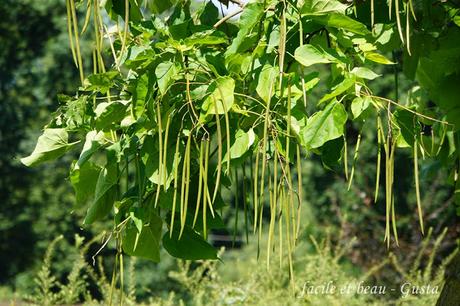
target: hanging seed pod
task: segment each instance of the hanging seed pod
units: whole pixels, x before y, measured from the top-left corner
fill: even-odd
[[[418,144],[417,137],[415,137],[414,142],[413,155],[414,155],[413,159],[414,167],[414,173],[416,192],[416,199],[420,228],[423,236],[424,234],[424,227],[423,216],[421,199],[420,194],[419,174],[418,167]]]
[[[240,194],[239,187],[239,181],[237,168],[235,168],[233,172],[234,181],[235,189],[235,193],[234,197],[235,201],[235,217],[233,235],[232,243],[232,247],[234,247],[237,233],[238,226],[239,208],[239,198]]]
[[[188,136],[185,150],[185,154],[182,172],[181,193],[181,203],[180,207],[181,213],[181,227],[179,235],[179,240],[182,235],[186,224],[186,220],[188,207],[188,200],[190,180],[190,153],[192,133],[190,132]]]
[[[257,228],[258,220],[257,222],[258,214],[258,208],[259,204],[258,195],[258,185],[259,183],[258,178],[259,162],[260,148],[261,147],[257,146],[256,157],[254,168],[253,183],[253,193],[254,199],[253,199],[254,219],[254,233],[256,232]]]
[[[200,140],[199,159],[199,176],[198,183],[197,200],[195,208],[195,213],[193,221],[193,227],[195,227],[196,222],[198,215],[200,207],[201,199],[202,187],[204,171],[203,160],[204,150],[205,152],[204,144],[204,140]],[[205,209],[205,207],[202,208]]]
[[[377,117],[377,137],[378,141],[377,150],[378,150],[377,155],[376,177],[375,192],[374,203],[376,203],[378,199],[380,180],[381,160],[381,150],[384,139],[383,134],[383,129],[381,119],[379,114]]]
[[[215,116],[216,120],[217,136],[218,156],[217,159],[217,168],[216,181],[213,193],[212,199],[212,203],[213,203],[217,194],[220,184],[222,168],[222,156],[223,152],[222,143],[222,137],[220,121],[219,115],[218,115],[216,103],[214,103],[215,107],[215,112],[216,112]]]
[[[163,159],[162,164],[164,169],[162,177],[163,185],[165,193],[167,188],[168,174],[167,163],[168,151],[169,131],[170,130],[171,118],[168,114],[167,119],[165,133],[163,145]]]
[[[303,199],[302,188],[302,179],[301,162],[301,158],[300,147],[298,144],[296,147],[296,152],[297,176],[297,180],[298,186],[297,184],[298,191],[297,189],[299,201],[297,211],[297,222],[295,240],[296,242],[298,238],[300,231],[300,230],[301,208]]]
[[[347,190],[350,190],[353,180],[355,169],[356,164],[358,157],[360,145],[362,134],[362,132],[360,132],[358,136],[354,154],[352,167],[350,175],[350,177]]]
[[[72,56],[74,62],[76,67],[79,68],[79,64],[77,59],[76,52],[74,44],[73,27],[73,20],[72,16],[70,0],[66,0],[67,23],[67,27],[69,40],[69,45],[71,50]]]
[[[269,229],[267,247],[267,269],[269,269],[270,259],[270,254],[272,247],[272,241],[274,240],[275,224],[276,219],[277,197],[276,193],[277,185],[277,160],[276,155],[273,161],[273,181],[270,179],[271,175],[270,167],[268,167],[268,172],[269,172],[268,176],[269,178],[268,182],[269,196],[270,214]],[[276,153],[276,148],[275,151]]]
[[[155,207],[157,207],[161,186],[163,182],[163,172],[167,172],[163,168],[163,139],[162,122],[160,105],[159,101],[156,105],[156,109],[157,119],[159,148],[158,159],[158,181],[155,200]]]
[[[178,134],[176,141],[175,153],[174,158],[174,188],[173,199],[171,215],[170,228],[170,239],[172,236],[173,231],[175,216],[176,207],[178,188],[178,171],[180,159],[179,158],[179,151],[180,137]]]
[[[213,217],[214,217],[214,213],[211,200],[210,197],[208,187],[208,178],[209,160],[210,156],[209,155],[210,141],[208,138],[206,141],[205,147],[204,162],[203,183],[204,187],[202,188],[204,189],[203,196],[203,231],[204,237],[206,240],[207,234],[207,225],[206,221],[207,207],[209,204],[210,211]]]

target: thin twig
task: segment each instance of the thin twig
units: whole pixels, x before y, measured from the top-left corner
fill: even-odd
[[[413,110],[403,105],[399,104],[392,100],[377,96],[366,94],[365,95],[371,98],[377,99],[382,101],[396,105],[398,106],[396,107],[400,107],[418,116],[422,117],[431,121],[437,122],[439,123],[448,125],[453,126],[453,124],[446,121],[440,120],[424,115]]]
[[[225,22],[235,16],[243,12],[243,6],[236,11],[225,16],[223,18],[217,22],[216,23],[213,27],[216,28],[218,27]]]

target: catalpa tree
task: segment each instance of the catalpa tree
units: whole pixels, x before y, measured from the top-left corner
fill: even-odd
[[[427,156],[438,159],[451,174],[451,184],[458,186],[460,107],[460,93],[456,87],[460,82],[460,14],[455,1],[406,0],[340,2],[335,0],[223,1],[217,6],[212,1],[160,0],[67,0],[68,31],[71,51],[82,82],[74,96],[59,96],[60,106],[38,140],[35,150],[21,161],[28,166],[55,159],[70,151],[79,150],[80,154],[70,167],[70,180],[74,188],[78,205],[89,207],[83,224],[88,225],[103,219],[113,218],[112,236],[117,240],[118,257],[126,254],[159,261],[161,247],[174,257],[185,259],[217,259],[217,251],[206,241],[209,231],[224,226],[221,213],[226,207],[221,195],[223,188],[242,195],[243,202],[234,209],[244,210],[246,232],[256,232],[260,240],[263,225],[268,227],[268,262],[276,241],[282,238],[292,274],[292,256],[299,234],[302,204],[302,161],[313,154],[320,155],[324,166],[341,172],[351,186],[359,153],[361,133],[354,144],[347,141],[346,126],[353,123],[359,130],[372,129],[377,136],[376,155],[375,202],[380,197],[385,198],[386,212],[385,242],[398,244],[396,216],[397,208],[393,195],[395,154],[408,149],[413,157],[414,179],[421,233],[424,231],[418,179],[418,159]],[[406,76],[414,81],[414,93],[404,100],[396,96],[377,96],[371,89],[372,82],[382,76],[375,71],[390,71],[400,64]],[[93,36],[92,58],[82,58],[79,38],[82,33]],[[320,99],[312,99],[311,92],[322,86],[327,88]],[[230,3],[237,9],[224,15],[218,10]],[[87,61],[93,65],[92,71],[85,71]],[[398,92],[398,79],[396,74],[394,91]],[[264,224],[264,214],[270,217]]]

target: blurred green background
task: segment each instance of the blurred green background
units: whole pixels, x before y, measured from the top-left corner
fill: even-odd
[[[50,118],[50,113],[57,108],[57,93],[72,94],[79,83],[77,71],[73,63],[68,45],[64,1],[54,0],[1,0],[0,6],[0,247],[0,302],[12,299],[27,300],[37,289],[36,277],[43,268],[43,257],[51,241],[61,234],[65,238],[55,245],[51,271],[59,282],[65,282],[79,255],[75,233],[89,242],[105,225],[81,228],[85,209],[75,209],[71,215],[67,213],[74,204],[74,195],[68,179],[70,157],[34,168],[27,168],[20,164],[19,157],[24,156],[32,150],[41,128]],[[396,156],[396,200],[400,247],[390,249],[396,259],[394,263],[383,242],[385,215],[383,198],[373,204],[377,148],[373,128],[367,128],[374,122],[367,122],[361,126],[347,126],[349,153],[353,152],[357,136],[362,130],[363,138],[352,189],[347,192],[347,184],[341,171],[326,170],[318,156],[307,156],[302,165],[303,175],[303,208],[301,243],[296,252],[297,287],[308,279],[334,278],[344,281],[355,281],[372,270],[371,283],[394,284],[407,279],[400,270],[410,270],[417,256],[424,256],[416,271],[426,271],[430,263],[437,265],[456,249],[460,228],[456,223],[456,218],[452,187],[446,184],[446,175],[435,161],[426,159],[421,162],[421,182],[426,228],[432,227],[432,236],[424,249],[418,223],[413,176],[413,168],[409,152],[399,151]],[[160,265],[139,260],[134,263],[127,259],[126,263],[136,270],[136,292],[130,300],[145,301],[149,298],[162,297],[157,303],[176,302],[181,299],[187,303],[200,304],[207,292],[225,292],[220,295],[209,295],[206,299],[225,304],[245,301],[252,306],[251,298],[266,296],[261,301],[275,305],[275,301],[291,301],[285,290],[289,285],[287,269],[275,267],[269,272],[265,269],[264,255],[257,261],[257,238],[251,236],[249,245],[245,240],[243,226],[241,221],[236,231],[238,249],[232,250],[232,242],[228,243],[221,263],[190,264],[176,261],[165,254]],[[390,74],[374,83],[374,92],[384,96],[394,96],[392,70]],[[83,300],[87,291],[93,298],[104,299],[104,287],[92,278],[77,299]],[[104,260],[105,274],[98,270],[101,275],[109,275],[113,262],[113,246],[109,244],[98,256]],[[231,240],[233,236],[234,210],[228,209],[224,219],[230,230],[218,234]],[[404,96],[413,85],[400,74],[400,95]],[[91,267],[91,258],[100,246],[100,238],[85,254],[85,258]],[[236,205],[232,192],[227,192],[225,199],[230,206]],[[446,227],[445,238],[435,247],[434,238],[439,237]],[[430,271],[426,279],[434,280],[440,270]],[[355,296],[347,305],[366,302]],[[416,305],[431,304],[431,299]],[[83,50],[90,39],[83,40]],[[375,268],[386,263],[386,268]],[[397,295],[389,298],[401,298]]]

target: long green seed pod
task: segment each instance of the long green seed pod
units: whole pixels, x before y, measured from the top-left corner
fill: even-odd
[[[304,105],[305,109],[307,106],[306,86],[305,83],[303,70],[301,66],[302,65],[299,65],[298,72],[301,78],[302,94]],[[299,45],[302,46],[304,45],[304,33],[302,21],[302,16],[300,12],[300,10],[298,15],[299,33]]]
[[[179,152],[180,136],[178,135],[177,137],[175,150],[174,161],[174,190],[172,208],[171,214],[170,229],[170,237],[172,237],[173,230],[175,217],[176,204],[177,200],[178,186],[178,176],[179,160],[180,162],[179,156]]]
[[[300,147],[301,146],[297,145],[296,150],[297,160],[296,158],[297,170],[297,179],[298,187],[297,185],[298,191],[297,189],[299,201],[297,211],[297,225],[296,229],[295,242],[298,239],[300,231],[300,230],[301,208],[303,199],[302,186],[302,179],[301,162],[301,158]]]
[[[91,15],[91,0],[87,0],[86,14],[83,27],[82,26],[81,34],[83,34],[86,30],[89,24]]]
[[[386,218],[385,237],[385,241],[387,241],[387,246],[389,249],[390,241],[390,216],[392,197],[391,198],[390,175],[391,170],[390,147],[390,136],[388,136],[387,141],[385,145],[385,185],[386,195],[385,193],[386,201]]]
[[[230,159],[231,161],[230,149],[231,145],[230,140],[230,126],[227,107],[224,101],[225,97],[220,87],[218,87],[219,92],[221,97],[221,102],[224,114],[224,117],[226,129],[226,139],[227,153],[229,154],[226,154],[227,160],[227,165],[226,172],[227,174],[230,170]],[[213,203],[217,194],[216,191],[213,196]],[[217,112],[217,105],[215,102],[216,114]]]
[[[390,183],[391,193],[391,204],[392,218],[392,222],[393,234],[395,238],[396,245],[399,245],[397,229],[396,222],[395,210],[394,195],[393,191],[394,179],[394,156],[396,145],[396,141],[394,141],[392,145],[390,160],[391,160],[390,168],[391,170],[390,175],[391,185]]]
[[[269,229],[267,247],[267,269],[269,269],[270,261],[270,254],[272,246],[272,242],[274,237],[276,218],[277,197],[276,193],[277,185],[277,162],[276,151],[273,161],[273,183],[270,177],[270,167],[268,167],[269,171],[269,176],[268,184],[269,196],[270,214]]]
[[[256,157],[254,169],[253,182],[253,192],[254,200],[253,198],[254,214],[254,232],[255,234],[257,228],[258,208],[259,204],[258,199],[258,183],[259,185],[258,178],[259,162],[260,148],[261,147],[257,146]]]
[[[374,0],[372,0],[370,1],[371,13],[371,26],[372,30],[374,28],[375,18],[374,2]]]
[[[122,43],[119,60],[119,63],[124,53],[126,48],[127,38],[128,38],[129,24],[130,11],[129,6],[130,5],[129,0],[125,0],[125,14],[123,38],[121,43]]]
[[[407,41],[406,47],[408,53],[410,57],[411,56],[410,43],[410,18],[408,8],[406,11],[406,43]]]
[[[375,192],[374,203],[376,203],[378,199],[380,180],[381,161],[381,157],[382,137],[382,125],[380,116],[378,116],[377,119],[377,135],[378,143],[377,147],[378,149],[377,156],[376,177]]]
[[[161,186],[161,184],[166,182],[163,182],[163,170],[164,172],[163,165],[163,141],[162,122],[160,105],[159,101],[156,105],[157,122],[158,132],[159,149],[158,158],[158,181],[155,200],[155,207],[157,207]]]
[[[203,183],[204,187],[203,198],[203,233],[205,240],[207,237],[207,221],[206,223],[207,206],[209,205],[210,210],[213,217],[214,217],[214,214],[212,205],[211,200],[209,194],[208,185],[209,153],[210,145],[210,141],[208,138],[206,141],[204,160],[204,164]]]
[[[102,53],[103,37],[102,33],[103,25],[100,15],[99,6],[99,0],[94,0],[94,27],[96,46],[96,52],[100,71],[105,72],[105,67],[103,58]]]
[[[83,68],[81,52],[79,41],[79,35],[78,24],[77,22],[78,20],[76,15],[75,0],[69,0],[70,2],[70,6],[72,18],[74,34],[75,42],[76,55],[77,57],[79,72],[81,81],[83,84],[84,79],[84,75]]]
[[[414,173],[416,192],[416,197],[418,213],[420,228],[423,235],[424,235],[424,224],[423,219],[422,206],[420,194],[419,174],[418,167],[418,142],[416,138],[415,138],[413,151],[414,159],[413,158],[414,166]]]
[[[183,165],[182,179],[181,196],[181,227],[179,235],[179,239],[181,237],[186,224],[187,211],[188,205],[189,186],[190,182],[190,154],[191,140],[192,132],[188,136],[186,145],[184,162]]]
[[[267,164],[267,160],[266,156],[268,147],[268,139],[269,135],[268,128],[270,124],[270,102],[272,95],[274,85],[274,81],[270,86],[266,109],[264,120],[263,140],[262,155],[262,167],[260,185],[260,200],[264,201],[264,192],[265,188],[264,184],[265,180],[265,173]],[[261,229],[261,223],[263,206],[261,206],[259,228],[259,232]]]
[[[285,16],[286,4],[284,0],[283,1],[283,9],[281,14],[280,23],[280,32],[278,48],[279,62],[279,70],[280,76],[279,85],[281,92],[283,92],[283,88],[282,86],[284,70],[284,64],[286,48],[286,14]]]
[[[77,69],[79,66],[78,61],[76,56],[76,52],[74,44],[73,32],[72,19],[71,6],[70,1],[72,0],[66,0],[67,21],[67,27],[69,40],[69,44],[71,51],[73,60]]]
[[[195,226],[199,211],[200,207],[201,197],[203,178],[204,172],[203,160],[204,150],[204,142],[202,139],[200,143],[199,162],[199,178],[198,183],[197,200],[195,209],[195,213],[193,221],[193,227]],[[204,206],[203,209],[205,209]]]
[[[247,180],[246,173],[246,164],[244,160],[242,166],[242,171],[243,179],[242,184],[243,192],[242,190],[243,195],[243,199],[244,219],[245,231],[246,243],[250,242],[249,241],[248,214],[247,199],[246,194],[247,196],[246,178]]]
[[[283,213],[285,218],[286,226],[286,234],[288,258],[289,272],[291,284],[292,288],[295,288],[295,282],[293,266],[293,257],[292,259],[293,251],[293,244],[291,239],[292,239],[290,232],[291,224],[290,226],[291,216],[291,212],[289,202],[293,201],[292,200],[292,199],[289,195],[285,195],[283,201],[284,205],[284,209]]]
[[[284,244],[283,243],[283,219],[281,213],[282,215],[282,205],[280,205],[280,210],[278,224],[279,238],[279,267],[282,268],[283,256],[284,255],[283,248]],[[283,194],[285,193],[283,192],[282,192]]]
[[[163,160],[162,164],[164,169],[163,174],[163,178],[162,176],[164,190],[166,193],[168,177],[167,162],[168,146],[169,134],[171,119],[171,118],[168,114],[167,119],[165,133],[163,147]]]
[[[119,300],[120,306],[124,305],[123,304],[124,292],[124,265],[123,254],[121,250],[118,251],[119,260],[119,264],[120,268],[119,267],[120,273],[120,281]],[[121,246],[121,241],[120,244]]]
[[[216,120],[217,138],[218,153],[217,162],[217,172],[215,185],[212,198],[212,202],[214,202],[216,196],[220,185],[221,174],[222,168],[222,151],[223,153],[222,144],[222,137],[220,121],[217,109],[216,103],[214,103],[216,112],[215,116]],[[230,152],[228,152],[229,156]]]
[[[348,185],[348,190],[350,190],[352,183],[354,175],[356,163],[358,158],[359,151],[362,134],[360,133],[358,136],[354,154],[352,167],[350,175],[350,177]]]
[[[232,247],[234,247],[236,239],[237,231],[238,227],[239,209],[239,198],[240,194],[239,187],[239,183],[238,168],[235,168],[233,172],[235,188],[235,217],[233,235],[232,243]]]
[[[396,21],[399,35],[401,40],[404,45],[405,43],[405,41],[402,29],[401,21],[400,19],[399,2],[401,0],[394,0],[395,2],[395,9]]]

